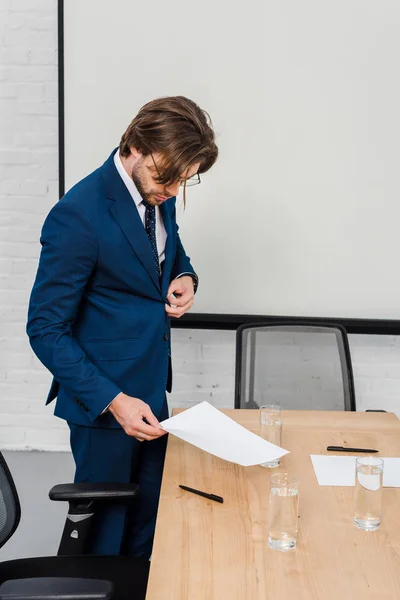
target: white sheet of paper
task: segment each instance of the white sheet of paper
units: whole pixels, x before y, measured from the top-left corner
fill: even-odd
[[[310,455],[316,477],[320,486],[341,486],[346,487],[355,485],[355,464],[356,456],[337,456],[315,455]],[[383,459],[384,463],[383,476],[383,487],[400,487],[400,458],[388,457],[378,457]]]
[[[242,426],[208,403],[204,401],[160,423],[161,427],[170,433],[189,443],[207,452],[225,460],[244,466],[255,465],[274,460],[283,456],[289,452],[279,447],[270,443]]]

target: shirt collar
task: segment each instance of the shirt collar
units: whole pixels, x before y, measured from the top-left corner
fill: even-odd
[[[131,178],[126,171],[123,165],[120,157],[119,150],[117,150],[114,155],[114,163],[116,167],[118,172],[126,186],[134,201],[137,207],[144,201],[140,194],[135,184]]]

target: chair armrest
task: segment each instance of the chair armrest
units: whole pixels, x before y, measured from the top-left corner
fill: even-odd
[[[9,580],[3,583],[0,587],[0,600],[112,600],[114,590],[111,582],[102,580],[75,578],[47,577],[45,578],[30,578]]]
[[[49,499],[57,501],[67,501],[69,505],[68,513],[58,551],[58,555],[76,555],[85,554],[87,547],[94,515],[103,503],[132,503],[139,494],[139,485],[131,483],[84,483],[58,484],[49,491]]]
[[[131,483],[70,483],[68,484],[60,484],[55,486],[50,490],[49,495],[50,499],[56,501],[68,501],[73,502],[80,501],[89,502],[98,501],[131,500],[139,495],[139,485]]]
[[[381,412],[385,413],[388,411],[381,409],[366,409],[365,413],[366,412]]]

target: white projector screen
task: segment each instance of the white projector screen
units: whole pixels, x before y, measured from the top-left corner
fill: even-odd
[[[400,256],[400,88],[399,67],[400,45],[400,3],[396,0],[339,0],[330,3],[319,0],[251,0],[245,3],[209,0],[194,4],[183,0],[136,2],[130,0],[66,0],[64,8],[65,96],[65,171],[66,189],[104,162],[141,106],[153,98],[169,95],[188,95],[211,114],[221,155],[213,169],[203,176],[201,185],[187,190],[187,209],[183,212],[180,200],[178,215],[182,240],[201,281],[193,312],[208,313],[391,319],[400,319],[400,280],[397,262]]]

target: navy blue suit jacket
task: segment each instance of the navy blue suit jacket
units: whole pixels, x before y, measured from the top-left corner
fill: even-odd
[[[150,243],[134,202],[114,165],[114,151],[103,165],[76,185],[52,208],[44,224],[41,238],[42,250],[37,274],[30,300],[27,330],[33,351],[54,376],[47,403],[58,396],[55,411],[56,415],[78,425],[109,427],[120,427],[111,414],[102,412],[120,391],[146,401],[157,416],[165,399],[165,390],[170,391],[170,321],[165,312],[166,295],[170,281],[183,272],[194,273],[179,237],[175,214],[175,198],[168,199],[160,208],[167,236],[161,283],[157,274]]]

